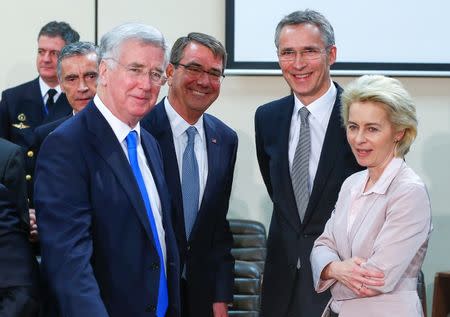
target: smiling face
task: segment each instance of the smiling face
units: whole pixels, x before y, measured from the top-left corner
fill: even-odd
[[[368,102],[355,102],[350,105],[348,122],[346,127],[347,139],[351,147],[353,153],[359,165],[367,167],[371,174],[380,175],[394,156],[396,143],[403,137],[404,131],[397,131],[389,119],[389,117],[384,105],[380,103],[367,101]]]
[[[60,84],[62,89],[66,94],[68,100],[75,112],[81,111],[95,95],[96,91],[96,86],[98,74],[96,60],[97,56],[94,52],[87,55],[77,55],[64,58],[61,62],[61,80]]]
[[[131,127],[134,127],[142,117],[150,111],[155,105],[161,86],[153,83],[147,73],[150,71],[155,71],[163,74],[164,58],[164,52],[162,48],[135,40],[128,40],[121,45],[120,52],[117,62],[103,60],[99,67],[99,83],[97,88],[99,96],[104,103],[117,118]],[[142,76],[136,76],[135,70],[141,70]],[[111,62],[112,67],[106,63]]]
[[[60,36],[52,37],[41,35],[38,40],[38,50],[37,54],[36,63],[37,69],[40,76],[50,87],[54,87],[58,85],[57,72],[57,60],[60,52],[65,45],[65,42]]]
[[[329,52],[325,51],[325,44],[321,36],[320,30],[317,26],[307,23],[284,26],[280,32],[278,52],[289,50],[300,51],[311,50],[321,50],[325,52],[317,59],[313,60],[304,60],[298,53],[294,61],[278,61],[285,79],[295,94],[304,105],[308,105],[326,93],[330,85],[330,66],[336,61],[336,46],[329,47]]]
[[[203,72],[200,77],[190,75],[185,67],[169,64],[167,71],[169,89],[168,98],[175,111],[189,123],[194,124],[198,119],[209,107],[217,98],[220,92],[220,87],[221,83],[210,79],[209,75]],[[206,71],[212,71],[222,73],[223,68],[221,56],[216,57],[208,47],[196,42],[191,42],[183,49],[183,56],[179,63],[185,65],[196,65]]]

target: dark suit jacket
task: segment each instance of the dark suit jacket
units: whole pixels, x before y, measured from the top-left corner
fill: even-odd
[[[60,311],[67,316],[121,317],[126,316],[155,316],[160,272],[159,260],[142,197],[127,158],[112,129],[92,101],[85,109],[72,119],[65,122],[48,136],[42,145],[36,168],[36,210],[40,232],[43,271],[49,283],[50,290],[57,299]],[[157,143],[149,133],[141,128],[141,141],[160,197],[167,250],[166,264],[169,296],[169,309],[166,317],[179,316],[179,261],[175,239],[169,214],[171,206],[164,175],[160,151]]]
[[[37,297],[38,270],[36,260],[31,251],[30,245],[28,241],[28,233],[21,228],[20,222],[14,202],[15,197],[11,193],[4,185],[0,183],[0,316],[17,316],[11,312],[23,312],[19,316],[35,316],[38,306]],[[3,296],[6,291],[7,293],[6,297]]]
[[[33,198],[33,183],[35,159],[35,155],[32,148],[34,141],[34,129],[38,126],[56,120],[69,114],[72,110],[64,93],[60,95],[53,108],[49,111],[48,115],[45,115],[44,106],[39,84],[39,77],[31,81],[3,91],[0,103],[0,137],[4,138],[22,147],[24,154],[27,178],[28,182],[28,191],[30,203],[32,206]]]
[[[142,120],[142,126],[150,132],[159,142],[163,155],[163,159],[166,176],[174,207],[172,217],[176,236],[180,252],[181,268],[186,264],[186,275],[188,288],[190,316],[195,317],[212,316],[212,302],[232,302],[234,260],[230,252],[233,240],[226,217],[228,209],[238,142],[236,133],[219,120],[211,115],[204,114],[204,125],[207,144],[208,168],[208,176],[203,197],[196,220],[189,241],[186,241],[181,186],[177,161],[171,128],[164,106],[164,99]]]
[[[307,317],[320,316],[330,296],[329,292],[321,294],[315,294],[309,257],[315,239],[321,234],[335,204],[340,187],[347,176],[361,169],[354,158],[346,139],[345,132],[340,119],[340,96],[342,89],[336,84],[338,92],[328,125],[311,194],[303,223],[300,222],[290,176],[288,156],[288,141],[292,114],[294,106],[294,96],[291,95],[259,107],[255,116],[256,144],[257,154],[260,170],[274,206],[267,242],[267,253],[262,294],[262,310],[264,317],[285,317],[291,298],[296,291],[295,300],[301,298],[301,308],[292,315],[296,317]],[[297,271],[297,258],[301,260],[301,268]],[[300,285],[294,285],[296,279]]]
[[[7,187],[11,193],[14,204],[17,208],[21,222],[21,228],[28,232],[29,228],[29,216],[27,200],[27,190],[25,178],[25,167],[22,152],[19,146],[1,138],[0,139],[0,183]]]
[[[67,120],[74,116],[71,114],[69,115],[61,118],[55,121],[50,122],[39,126],[34,130],[35,137],[33,147],[32,145],[35,155],[38,155],[41,146],[45,138],[52,132],[60,125]]]

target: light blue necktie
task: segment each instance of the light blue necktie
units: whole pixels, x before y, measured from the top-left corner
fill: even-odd
[[[145,205],[153,237],[160,260],[160,273],[158,295],[157,310],[156,315],[159,317],[164,317],[168,306],[168,294],[167,281],[165,273],[165,267],[164,260],[156,226],[147,191],[141,171],[138,164],[137,151],[137,132],[133,130],[128,135],[126,138],[127,148],[130,164],[134,175],[139,187],[141,195]]]
[[[197,215],[199,202],[199,171],[194,149],[195,137],[197,131],[195,127],[191,126],[186,131],[188,138],[187,144],[183,155],[182,168],[182,191],[186,238],[189,239]]]

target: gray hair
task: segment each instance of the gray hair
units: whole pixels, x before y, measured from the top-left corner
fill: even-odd
[[[64,41],[66,45],[75,42],[79,41],[80,37],[78,32],[73,29],[68,23],[64,22],[51,21],[42,27],[38,35],[38,41],[41,36],[54,37],[61,37]]]
[[[163,34],[157,29],[149,25],[138,23],[124,23],[114,28],[102,36],[100,43],[100,60],[115,59],[119,58],[121,46],[128,40],[136,40],[145,44],[148,44],[162,49],[164,53],[164,63],[163,68],[167,67],[169,49]],[[114,64],[108,64],[110,68]]]
[[[379,75],[364,75],[349,84],[341,96],[341,101],[342,105],[341,114],[342,120],[346,126],[348,123],[350,106],[354,103],[359,102],[377,102],[382,104],[388,115],[390,121],[398,132],[404,129],[404,137],[397,143],[395,156],[400,157],[404,157],[408,152],[417,134],[417,124],[416,109],[413,101],[410,95],[399,81],[395,79]]]
[[[221,42],[212,36],[203,33],[195,32],[191,32],[186,36],[178,38],[174,44],[171,51],[170,58],[170,64],[176,65],[180,62],[184,55],[184,50],[187,45],[192,42],[198,43],[210,49],[215,57],[220,57],[222,61],[222,72],[224,71],[226,66],[227,60],[227,54],[225,49]]]
[[[276,28],[275,35],[275,45],[278,50],[279,46],[279,42],[280,34],[283,28],[288,25],[297,25],[306,23],[308,24],[312,24],[318,27],[321,33],[322,39],[324,43],[327,48],[330,46],[335,45],[335,41],[334,32],[333,28],[329,21],[320,13],[313,10],[307,9],[304,11],[296,11],[291,13],[283,18],[278,24]]]
[[[58,57],[57,66],[57,73],[58,79],[61,83],[62,77],[62,67],[61,65],[63,60],[69,57],[78,56],[85,56],[94,53],[96,56],[96,66],[98,69],[99,59],[99,54],[98,49],[93,43],[89,42],[85,42],[79,41],[81,42],[75,42],[64,46],[60,53]]]

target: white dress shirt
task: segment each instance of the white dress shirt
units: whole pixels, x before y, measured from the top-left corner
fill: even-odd
[[[313,185],[319,162],[322,148],[326,132],[333,107],[335,103],[337,92],[335,85],[331,82],[330,87],[325,94],[307,106],[310,113],[308,117],[310,130],[311,146],[311,150],[309,158],[309,190],[312,191]],[[290,171],[292,175],[292,167],[296,148],[298,143],[301,124],[301,121],[299,111],[301,107],[305,107],[298,98],[294,95],[295,102],[291,122],[289,137],[289,143],[288,154]]]
[[[50,89],[54,89],[58,92],[53,96],[54,103],[56,103],[58,99],[62,92],[60,85],[56,85],[58,86],[51,88],[53,87],[48,86],[40,76],[39,78],[39,83],[40,87],[41,95],[43,99],[44,104],[46,104],[48,99],[48,90]]]
[[[167,114],[171,127],[179,171],[180,181],[182,178],[182,168],[183,156],[187,143],[188,138],[185,132],[191,125],[184,120],[173,108],[170,103],[167,97],[164,101],[165,110]],[[199,175],[199,209],[201,204],[208,175],[208,164],[207,155],[206,138],[203,123],[203,114],[193,126],[196,128],[198,133],[195,138],[194,149],[198,165]]]
[[[94,98],[94,102],[98,109],[110,125],[120,144],[128,160],[129,160],[128,155],[126,140],[127,135],[133,130],[137,132],[138,136],[137,148],[138,164],[142,174],[149,199],[158,234],[159,239],[164,259],[164,263],[166,263],[166,252],[165,233],[162,221],[162,215],[161,204],[157,188],[141,144],[140,123],[137,124],[134,128],[130,128],[127,124],[123,122],[113,115],[111,111],[107,108],[97,94]],[[166,273],[167,269],[165,265]]]

